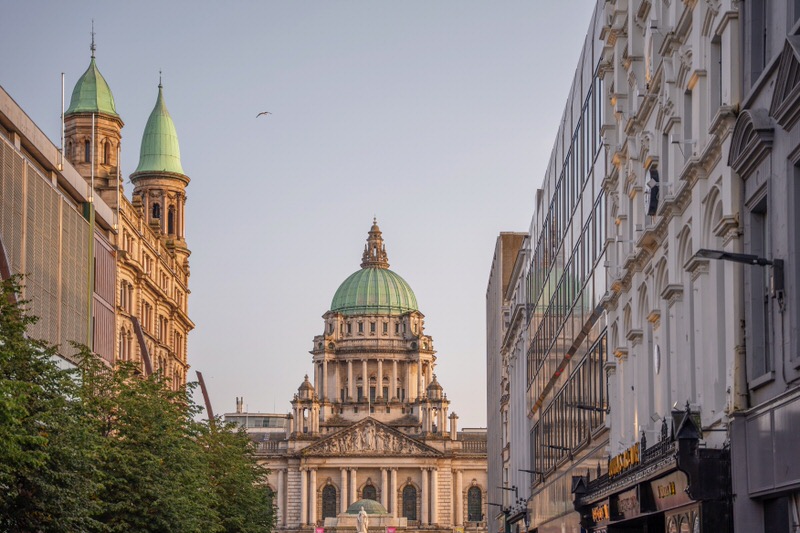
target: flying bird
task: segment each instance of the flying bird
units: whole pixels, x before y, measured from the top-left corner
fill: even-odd
[[[259,113],[258,113],[256,118],[261,117],[259,116],[265,115],[272,114],[271,112],[267,111]]]

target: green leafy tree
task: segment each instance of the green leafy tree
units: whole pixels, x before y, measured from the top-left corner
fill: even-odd
[[[0,531],[92,531],[100,526],[91,516],[99,509],[93,495],[97,488],[95,467],[92,455],[92,434],[83,423],[83,408],[79,400],[75,373],[60,369],[56,361],[56,349],[41,341],[30,339],[26,334],[28,327],[36,322],[36,318],[25,313],[25,301],[17,301],[20,295],[19,276],[0,281]]]
[[[243,429],[238,429],[232,424],[222,425],[218,420],[211,424],[204,424],[199,441],[205,452],[209,467],[210,483],[215,495],[215,503],[214,508],[222,521],[222,531],[229,533],[243,533],[272,531],[274,523],[273,493],[266,484],[267,469],[258,464],[253,443]]]

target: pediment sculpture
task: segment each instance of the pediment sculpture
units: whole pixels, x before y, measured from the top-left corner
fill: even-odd
[[[435,456],[440,455],[438,451],[372,420],[366,420],[329,437],[303,450],[302,455],[329,456],[342,456],[353,455],[357,456],[372,455],[390,455]]]

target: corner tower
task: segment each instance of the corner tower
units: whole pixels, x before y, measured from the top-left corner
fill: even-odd
[[[121,130],[124,125],[116,111],[114,99],[109,86],[97,67],[95,59],[95,46],[93,37],[90,49],[91,53],[90,65],[77,82],[72,92],[69,106],[64,115],[65,127],[65,154],[67,159],[90,185],[94,174],[94,188],[108,206],[113,208],[117,207],[117,187],[123,184],[118,183],[119,167],[118,155],[121,142]],[[92,172],[92,162],[94,162],[94,172]]]
[[[176,129],[165,103],[162,85],[159,81],[157,100],[146,124],[142,139],[138,166],[130,178],[134,185],[133,198],[141,202],[145,223],[160,237],[167,247],[175,252],[184,267],[188,270],[188,258],[190,253],[185,240],[185,211],[186,195],[185,190],[190,180],[184,172],[181,164],[179,144]]]

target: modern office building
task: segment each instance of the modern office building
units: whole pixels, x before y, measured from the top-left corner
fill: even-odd
[[[534,211],[524,249],[519,252],[525,263],[513,269],[503,300],[507,307],[487,302],[487,309],[492,308],[508,316],[486,318],[492,330],[503,324],[499,355],[507,366],[509,389],[509,419],[501,418],[501,435],[508,435],[511,462],[503,490],[512,494],[524,485],[528,512],[518,522],[537,532],[580,531],[580,517],[573,507],[572,484],[575,477],[607,469],[608,431],[606,424],[608,356],[606,322],[602,304],[607,288],[605,266],[608,221],[604,185],[610,129],[614,126],[604,75],[602,32],[605,21],[601,4],[592,17],[542,185],[535,198]],[[506,507],[500,510],[512,520],[517,513],[515,503],[505,500]],[[488,294],[495,294],[498,282],[493,271]],[[527,449],[524,465],[515,455]],[[504,376],[494,372],[502,387]],[[497,464],[499,458],[493,457],[489,464]],[[525,411],[516,415],[516,406]]]
[[[406,281],[390,269],[381,230],[373,222],[362,257],[361,268],[342,282],[324,316],[324,332],[314,337],[312,351],[313,372],[305,377],[292,401],[292,413],[283,419],[288,426],[282,435],[253,428],[248,430],[255,440],[264,465],[271,469],[268,482],[275,492],[278,509],[277,531],[309,531],[316,527],[353,530],[353,516],[362,504],[371,516],[370,527],[395,527],[401,530],[451,532],[454,528],[478,532],[487,531],[486,430],[458,430],[456,413],[449,413],[450,403],[434,371],[437,358],[432,337],[425,333],[424,315],[420,312],[414,292]],[[225,418],[243,418],[242,413]]]

